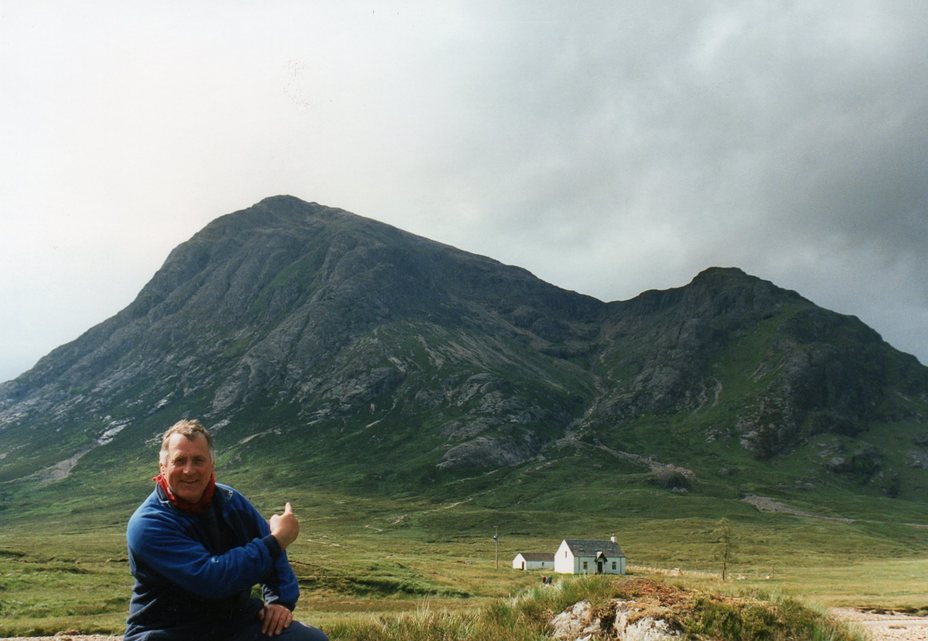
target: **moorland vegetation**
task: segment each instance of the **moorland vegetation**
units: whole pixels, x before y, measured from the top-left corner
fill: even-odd
[[[770,594],[773,602],[918,610],[928,606],[928,368],[890,346],[858,319],[829,312],[794,293],[733,268],[709,268],[684,286],[609,304],[544,283],[528,273],[336,209],[277,196],[215,221],[176,249],[131,306],[48,355],[18,379],[0,385],[0,634],[120,631],[131,585],[124,544],[125,521],[151,489],[160,432],[180,417],[200,417],[217,435],[219,480],[235,485],[268,516],[290,500],[305,526],[291,553],[304,593],[297,616],[359,637],[418,619],[479,629],[482,621],[526,616],[506,600],[535,590],[539,576],[507,567],[519,551],[553,551],[562,538],[604,538],[616,533],[635,578],[673,574],[672,585],[718,593]],[[499,568],[491,536],[500,532]]]

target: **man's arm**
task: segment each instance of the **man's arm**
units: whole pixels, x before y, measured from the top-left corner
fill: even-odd
[[[248,589],[253,585],[262,581],[276,564],[269,543],[257,537],[242,547],[234,548],[221,555],[213,555],[199,542],[187,535],[177,523],[156,514],[149,514],[131,519],[127,531],[127,542],[130,550],[137,562],[142,562],[162,577],[204,599],[219,600]]]
[[[274,562],[274,570],[266,577],[262,581],[264,600],[267,605],[276,604],[286,606],[290,611],[294,608],[299,597],[299,590],[298,581],[290,565],[286,552],[284,550]],[[270,532],[273,537],[281,543],[282,548],[290,545],[299,533],[299,522],[293,512],[289,501],[285,506],[283,514],[279,515],[273,515],[269,521],[264,521],[260,514],[254,511],[255,517],[263,528]]]

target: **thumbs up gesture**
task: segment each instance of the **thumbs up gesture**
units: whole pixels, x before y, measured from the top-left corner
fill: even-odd
[[[269,524],[271,532],[280,545],[282,549],[286,549],[299,535],[300,527],[299,521],[292,511],[291,503],[287,502],[282,515],[274,514],[269,520]]]

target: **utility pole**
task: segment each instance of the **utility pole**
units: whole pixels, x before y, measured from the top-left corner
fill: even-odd
[[[495,548],[496,552],[495,556],[496,560],[496,568],[499,569],[499,545],[498,530],[498,526],[494,526],[494,531],[493,540],[495,544]]]

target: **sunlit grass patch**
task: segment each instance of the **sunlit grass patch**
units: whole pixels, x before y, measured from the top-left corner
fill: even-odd
[[[733,597],[687,590],[651,580],[592,577],[563,580],[551,587],[535,587],[514,598],[496,600],[474,611],[451,611],[422,607],[413,613],[392,617],[382,617],[375,621],[359,621],[336,624],[327,629],[331,637],[343,641],[468,641],[537,641],[550,638],[550,620],[557,614],[577,603],[586,602],[594,624],[606,636],[623,603],[634,602],[633,617],[665,618],[673,628],[687,635],[696,635],[728,641],[753,641],[759,639],[774,641],[864,641],[865,636],[813,608],[809,608],[791,598],[769,601],[750,596]]]

